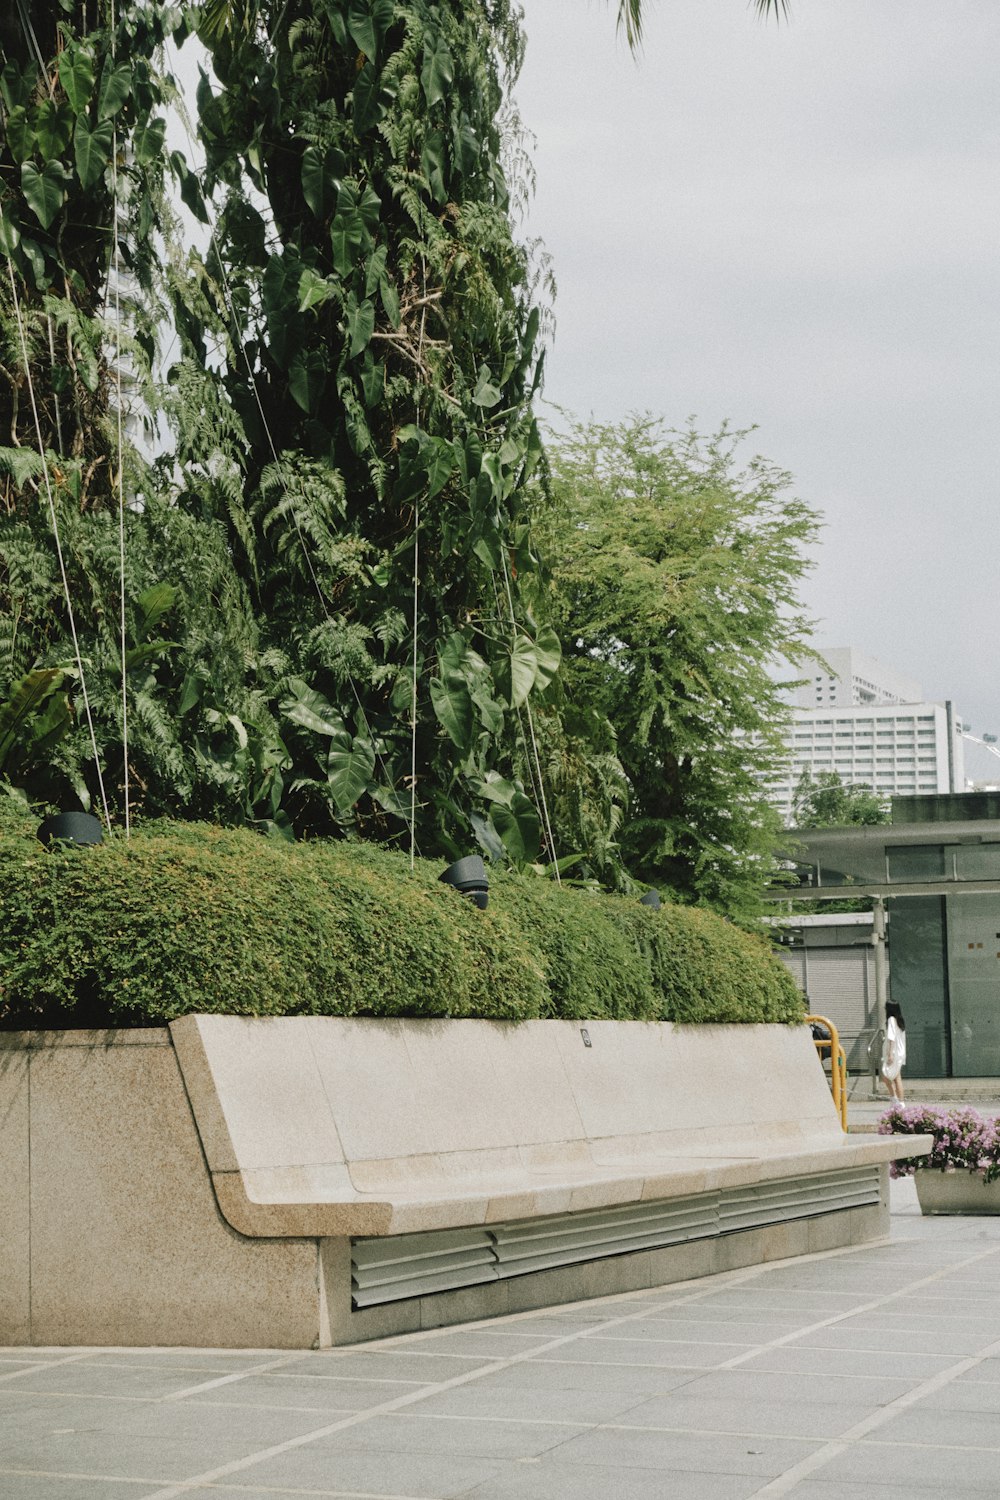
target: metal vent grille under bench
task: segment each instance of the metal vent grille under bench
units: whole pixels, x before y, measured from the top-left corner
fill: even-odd
[[[353,1306],[357,1309],[503,1279],[645,1249],[660,1248],[714,1236],[879,1203],[879,1169],[874,1166],[780,1180],[754,1187],[707,1193],[691,1197],[615,1206],[610,1208],[465,1229],[351,1240]]]

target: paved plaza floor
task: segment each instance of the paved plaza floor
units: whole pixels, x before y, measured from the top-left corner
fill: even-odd
[[[740,1500],[752,1496],[821,1500],[920,1500],[934,1495],[954,1500],[1000,1494],[1000,1218],[921,1218],[910,1181],[893,1185],[892,1243],[762,1266],[660,1289],[321,1353],[199,1350],[0,1350],[0,1497],[4,1500],[168,1500],[192,1494],[239,1500],[310,1496],[388,1500],[654,1500]]]

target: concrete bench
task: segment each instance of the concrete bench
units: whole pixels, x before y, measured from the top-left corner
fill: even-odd
[[[12,1227],[0,1259],[0,1343],[183,1343],[295,1347],[328,1344],[661,1282],[882,1236],[887,1228],[886,1163],[930,1148],[930,1139],[843,1135],[807,1028],[545,1021],[513,1025],[466,1021],[190,1016],[149,1032],[37,1034],[0,1038],[0,1213]]]

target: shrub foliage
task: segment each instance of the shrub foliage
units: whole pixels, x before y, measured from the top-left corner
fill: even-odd
[[[359,842],[288,842],[206,825],[152,822],[96,848],[41,847],[31,822],[9,818],[0,828],[0,1027],[133,1026],[162,1023],[186,1012],[475,1017],[498,1020],[557,1017],[726,1022],[789,1022],[801,1019],[804,1007],[790,977],[762,942],[704,910],[667,905],[655,912],[628,898],[558,887],[533,874],[492,873],[490,906],[485,913],[438,879],[440,865],[420,861],[412,872],[406,857]]]

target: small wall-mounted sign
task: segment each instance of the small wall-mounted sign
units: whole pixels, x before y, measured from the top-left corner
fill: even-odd
[[[588,1031],[586,1028],[580,1027],[580,1033],[585,1047],[589,1048],[592,1047],[592,1041]]]

